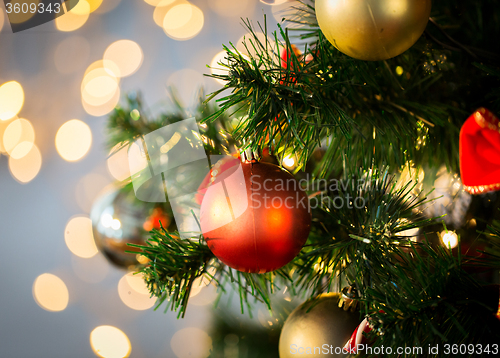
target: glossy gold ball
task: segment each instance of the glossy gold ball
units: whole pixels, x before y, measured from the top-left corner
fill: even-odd
[[[346,355],[342,353],[342,349],[349,339],[360,322],[359,316],[358,312],[345,311],[338,307],[339,298],[339,294],[321,294],[317,299],[304,303],[293,311],[287,319],[281,331],[279,346],[279,352],[280,358],[288,358],[305,357],[312,358],[335,357],[345,357]]]
[[[340,51],[347,55],[357,59],[371,61],[389,59],[402,53],[412,46],[422,34],[427,24],[431,9],[431,0],[316,0],[315,5],[317,21],[325,37]]]

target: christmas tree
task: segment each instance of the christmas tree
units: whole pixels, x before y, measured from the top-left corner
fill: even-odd
[[[500,184],[500,123],[493,113],[500,113],[500,15],[496,1],[435,1],[396,1],[302,1],[285,13],[278,33],[268,33],[266,19],[258,24],[243,21],[248,30],[244,52],[229,43],[213,77],[224,83],[219,90],[202,98],[194,112],[181,107],[154,119],[148,117],[140,96],[129,96],[127,103],[115,110],[109,120],[109,148],[129,147],[132,175],[125,189],[144,201],[161,202],[170,219],[160,215],[146,245],[132,244],[128,249],[143,256],[141,271],[152,295],[158,298],[158,306],[176,311],[181,318],[188,308],[191,291],[200,285],[210,283],[218,287],[221,299],[234,288],[238,293],[242,312],[251,314],[256,301],[264,303],[276,318],[288,316],[290,308],[280,303],[284,297],[305,303],[291,314],[280,334],[279,357],[353,354],[419,356],[498,354],[500,337],[498,272],[500,268]]]

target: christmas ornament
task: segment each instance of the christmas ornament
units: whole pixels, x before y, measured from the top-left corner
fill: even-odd
[[[303,53],[299,49],[296,45],[292,44],[291,43],[290,48],[286,47],[282,49],[280,56],[281,60],[281,68],[284,70],[288,69],[293,72],[300,71],[300,67],[306,64],[313,60],[313,54],[309,53],[304,57]],[[287,75],[284,75],[283,78],[284,79],[288,76],[288,82],[293,83],[297,82],[295,76]],[[293,52],[296,57],[299,64],[299,67],[296,67],[294,62],[291,57],[291,52]],[[284,81],[280,81],[281,85],[285,83]],[[288,66],[290,63],[290,68]]]
[[[369,324],[368,318],[365,318],[356,328],[351,336],[349,340],[344,347],[344,350],[350,354],[356,354],[357,350],[357,346],[360,344],[368,344],[368,339],[362,333],[369,333],[372,329]]]
[[[431,0],[396,1],[392,0],[352,0],[348,1],[338,0],[316,0],[315,5],[317,21],[325,37],[340,51],[347,55],[357,59],[371,61],[389,59],[402,53],[412,46],[419,38],[425,29],[431,10]]]
[[[117,189],[106,193],[96,200],[92,208],[90,215],[92,222],[94,239],[98,248],[108,260],[117,266],[123,268],[128,268],[139,264],[142,257],[139,253],[141,250],[128,246],[128,244],[137,244],[144,245],[149,235],[148,232],[150,228],[159,228],[159,221],[161,221],[165,229],[175,230],[175,224],[171,218],[164,209],[155,208],[155,204],[142,202],[137,199],[133,192],[128,192],[122,189]],[[124,251],[137,251],[138,254],[127,253]]]
[[[282,50],[280,58],[281,58],[281,66],[284,70],[288,68],[288,64],[289,62],[292,67],[293,63],[291,59],[291,54],[288,48],[284,47]],[[297,58],[299,62],[300,61],[302,57],[302,53],[295,44],[291,44],[290,48]]]
[[[359,323],[359,315],[357,312],[347,311],[339,307],[340,294],[335,293],[321,294],[314,300],[308,301],[297,308],[290,314],[283,327],[281,332],[279,346],[279,352],[280,358],[306,357],[314,358],[325,357],[345,357],[344,346]]]
[[[163,228],[168,228],[170,224],[171,220],[171,216],[166,214],[161,207],[157,207],[153,209],[152,213],[149,217],[144,223],[143,225],[143,229],[148,232],[154,230],[152,229],[160,230],[163,225]]]
[[[237,156],[226,156],[216,162],[213,166],[209,172],[205,177],[200,185],[196,194],[195,195],[195,200],[197,204],[201,205],[204,196],[206,192],[215,180],[218,174],[228,170],[240,164],[239,155]]]
[[[311,222],[308,199],[298,182],[290,173],[273,164],[247,160],[245,156],[245,161],[218,173],[203,197],[200,212],[200,223],[203,235],[211,251],[225,264],[237,270],[245,272],[262,273],[275,270],[290,262],[300,251],[308,236]]]
[[[500,121],[493,113],[484,108],[480,108],[471,115],[466,121],[462,127],[460,133],[460,166],[461,176],[465,190],[472,194],[479,194],[500,189]]]

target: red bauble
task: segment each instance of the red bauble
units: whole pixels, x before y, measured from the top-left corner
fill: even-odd
[[[165,229],[169,227],[171,220],[169,216],[159,207],[155,207],[157,208],[154,208],[152,213],[144,223],[143,225],[143,229],[148,232],[154,230],[152,229],[160,230],[160,229],[162,225]]]
[[[301,188],[297,180],[288,172],[273,164],[261,162],[249,162],[237,165],[219,173],[205,194],[201,205],[200,218],[201,229],[208,245],[214,255],[227,265],[239,271],[257,273],[273,271],[287,264],[299,253],[309,234],[311,222],[311,217],[307,195]]]

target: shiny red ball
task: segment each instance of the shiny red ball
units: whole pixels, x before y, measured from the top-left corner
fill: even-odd
[[[227,265],[239,271],[255,273],[262,273],[279,269],[291,261],[300,251],[307,239],[310,229],[311,217],[307,195],[300,187],[299,182],[288,172],[273,164],[267,163],[251,162],[238,164],[217,174],[215,181],[210,185],[202,200],[200,216],[201,229],[207,243],[214,255]]]

